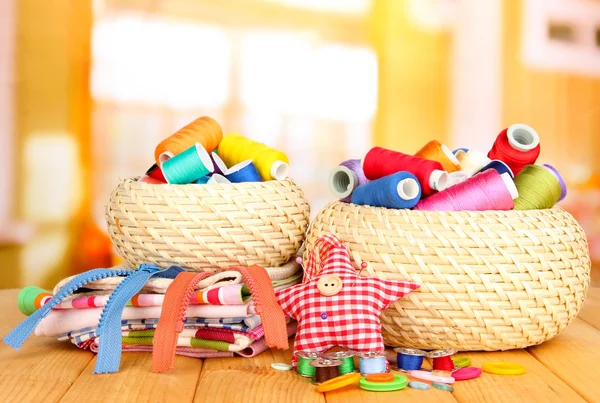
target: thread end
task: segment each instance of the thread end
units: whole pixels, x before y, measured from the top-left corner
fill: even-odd
[[[229,184],[231,183],[225,176],[218,174],[213,174],[208,181],[207,184]]]
[[[507,133],[508,141],[511,147],[516,150],[523,152],[526,152],[534,149],[539,146],[540,140],[539,135],[534,129],[527,125],[523,124],[513,124],[508,128]]]
[[[407,178],[400,181],[397,186],[397,192],[400,197],[404,200],[413,200],[419,196],[420,189],[420,185],[416,180],[411,178]]]
[[[438,170],[434,170],[431,174],[429,179],[429,183],[430,187],[436,190],[441,191],[445,190],[448,186],[448,173],[444,171]]]
[[[513,200],[517,199],[519,197],[519,193],[515,184],[509,173],[504,173],[500,175],[503,181]]]
[[[289,165],[286,163],[282,161],[278,160],[279,161],[275,161],[271,167],[270,172],[271,177],[276,180],[283,180],[287,178],[289,174]]]
[[[329,177],[329,184],[330,190],[335,197],[342,199],[347,197],[351,195],[354,190],[358,185],[358,178],[355,172],[344,166],[337,166],[331,173]]]

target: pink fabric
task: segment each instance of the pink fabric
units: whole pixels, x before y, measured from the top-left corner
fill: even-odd
[[[177,347],[176,352],[177,355],[185,356],[193,358],[230,358],[234,356],[233,352],[228,352],[188,347]],[[77,345],[79,348],[90,351],[94,353],[98,353],[98,346],[97,339],[92,339]],[[124,345],[122,349],[125,352],[145,352],[152,353],[153,346],[134,346]]]

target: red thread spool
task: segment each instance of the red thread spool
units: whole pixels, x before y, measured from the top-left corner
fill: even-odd
[[[161,168],[155,163],[146,173],[146,175],[163,183],[167,183],[167,182],[164,176]]]
[[[500,160],[506,163],[511,169],[515,176],[526,166],[535,163],[540,153],[540,142],[538,133],[532,128],[523,124],[513,124],[499,134],[492,148],[488,153],[488,157],[493,160]]]
[[[443,356],[445,357],[434,358],[433,361],[433,368],[434,370],[445,371],[452,371],[454,368],[454,364],[451,358],[451,356]]]
[[[368,152],[363,161],[363,167],[365,175],[368,179],[373,180],[377,179],[403,171],[409,172],[415,175],[421,184],[423,196],[428,196],[438,191],[446,189],[448,180],[448,173],[444,171],[442,165],[438,162],[378,147],[374,147]]]

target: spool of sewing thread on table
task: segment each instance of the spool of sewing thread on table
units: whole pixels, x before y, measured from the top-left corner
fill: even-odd
[[[19,310],[24,314],[28,316],[47,303],[53,296],[50,292],[38,287],[34,286],[28,286],[19,291],[17,302]]]
[[[322,383],[334,378],[340,376],[340,366],[343,362],[339,360],[332,360],[324,358],[320,358],[312,361],[309,365],[315,367],[314,383]]]
[[[358,186],[363,185],[370,182],[368,181],[361,166],[361,161],[357,159],[352,159],[343,162],[337,167],[332,170],[329,177],[329,186],[330,190],[334,196],[345,202],[351,202],[351,195]]]
[[[154,179],[163,183],[167,183],[167,182],[164,176],[160,167],[155,163],[148,170],[145,174],[145,176],[148,176]]]
[[[262,182],[262,178],[252,161],[253,160],[246,160],[228,169],[223,175],[232,183],[257,182]]]
[[[388,372],[389,368],[387,360],[383,354],[376,352],[368,352],[366,353],[360,353],[359,356],[360,357],[359,362],[360,373],[364,376],[371,374]]]
[[[213,161],[214,169],[214,173],[224,175],[225,173],[228,169],[227,165],[221,159],[216,151],[214,151],[210,153],[211,160]]]
[[[227,166],[232,166],[249,159],[253,161],[263,180],[282,180],[288,177],[289,171],[289,161],[287,156],[282,152],[261,143],[252,140],[238,134],[233,133],[225,136],[219,145],[218,154]]]
[[[223,138],[222,129],[218,122],[209,117],[200,117],[182,128],[161,142],[155,149],[155,159],[157,164],[161,165],[167,160],[185,151],[195,144],[200,143],[205,150],[210,153],[218,147],[221,140]]]
[[[412,173],[419,181],[424,197],[447,188],[448,173],[444,171],[442,165],[436,161],[432,161],[379,147],[375,147],[368,152],[363,161],[363,169],[367,178],[371,180],[377,179],[403,171]]]
[[[541,166],[533,165],[528,165],[515,177],[515,184],[519,192],[519,196],[515,201],[515,210],[524,210],[547,209],[552,208],[560,199],[562,192],[561,186],[556,176],[548,169]]]
[[[451,358],[453,355],[457,353],[457,349],[443,349],[441,350],[437,350],[427,353],[428,357],[433,359],[433,370],[440,371],[454,371],[454,364]]]
[[[164,162],[161,167],[164,175],[169,184],[187,184],[196,182],[200,178],[213,172],[214,168],[212,161],[208,153],[200,143],[196,143],[188,149]]]
[[[567,187],[566,183],[564,179],[557,169],[553,166],[549,164],[544,164],[543,167],[547,169],[554,174],[557,179],[558,180],[561,187],[561,195],[559,199],[559,202],[565,199],[567,195]]]
[[[489,169],[493,169],[495,170],[500,174],[506,173],[510,175],[512,179],[513,177],[514,179],[514,175],[511,169],[505,162],[498,160],[491,160],[487,165],[482,168],[479,172],[483,172]]]
[[[409,209],[414,207],[419,201],[421,197],[421,187],[416,177],[408,172],[399,172],[394,174],[378,179],[356,188],[352,194],[352,203],[359,205],[366,205],[376,207],[382,207],[400,209]]]
[[[397,369],[405,371],[420,370],[423,364],[423,360],[427,353],[425,351],[421,350],[405,348],[397,348],[393,350],[397,352]]]
[[[514,206],[513,199],[518,198],[518,191],[513,181],[508,174],[500,174],[494,170],[488,170],[472,177],[467,180],[430,197],[422,200],[415,206],[415,210],[438,211],[463,211],[512,210]]]
[[[338,360],[342,362],[339,368],[340,375],[344,375],[346,374],[355,372],[356,370],[354,359],[354,353],[350,351],[340,351],[336,352],[325,354],[325,358],[332,360]]]
[[[219,174],[215,174],[211,175],[207,183],[208,184],[228,184],[232,183],[224,176]]]
[[[425,159],[439,162],[442,166],[444,171],[451,173],[460,170],[459,162],[450,149],[436,140],[431,140],[414,155]]]
[[[456,157],[460,164],[461,170],[470,174],[473,175],[478,172],[491,161],[485,154],[475,149],[472,149],[467,152],[460,150],[456,153]]]
[[[493,160],[500,160],[506,163],[511,169],[516,177],[524,167],[535,163],[540,153],[540,139],[538,133],[532,128],[523,124],[513,124],[499,134],[492,148],[488,153],[488,157]]]
[[[315,376],[316,368],[310,365],[310,363],[319,358],[320,358],[320,354],[316,352],[304,352],[300,351],[295,354],[298,359],[297,366],[297,373],[304,377],[311,378]]]

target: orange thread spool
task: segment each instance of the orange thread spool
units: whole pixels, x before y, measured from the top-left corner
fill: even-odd
[[[420,149],[415,155],[416,156],[426,159],[439,162],[445,171],[450,173],[460,170],[460,166],[458,161],[451,151],[447,147],[436,140],[432,140]]]
[[[217,121],[209,117],[200,117],[182,128],[161,142],[155,149],[155,160],[159,166],[165,161],[186,150],[196,143],[200,143],[209,153],[217,149],[223,137],[222,129]]]

